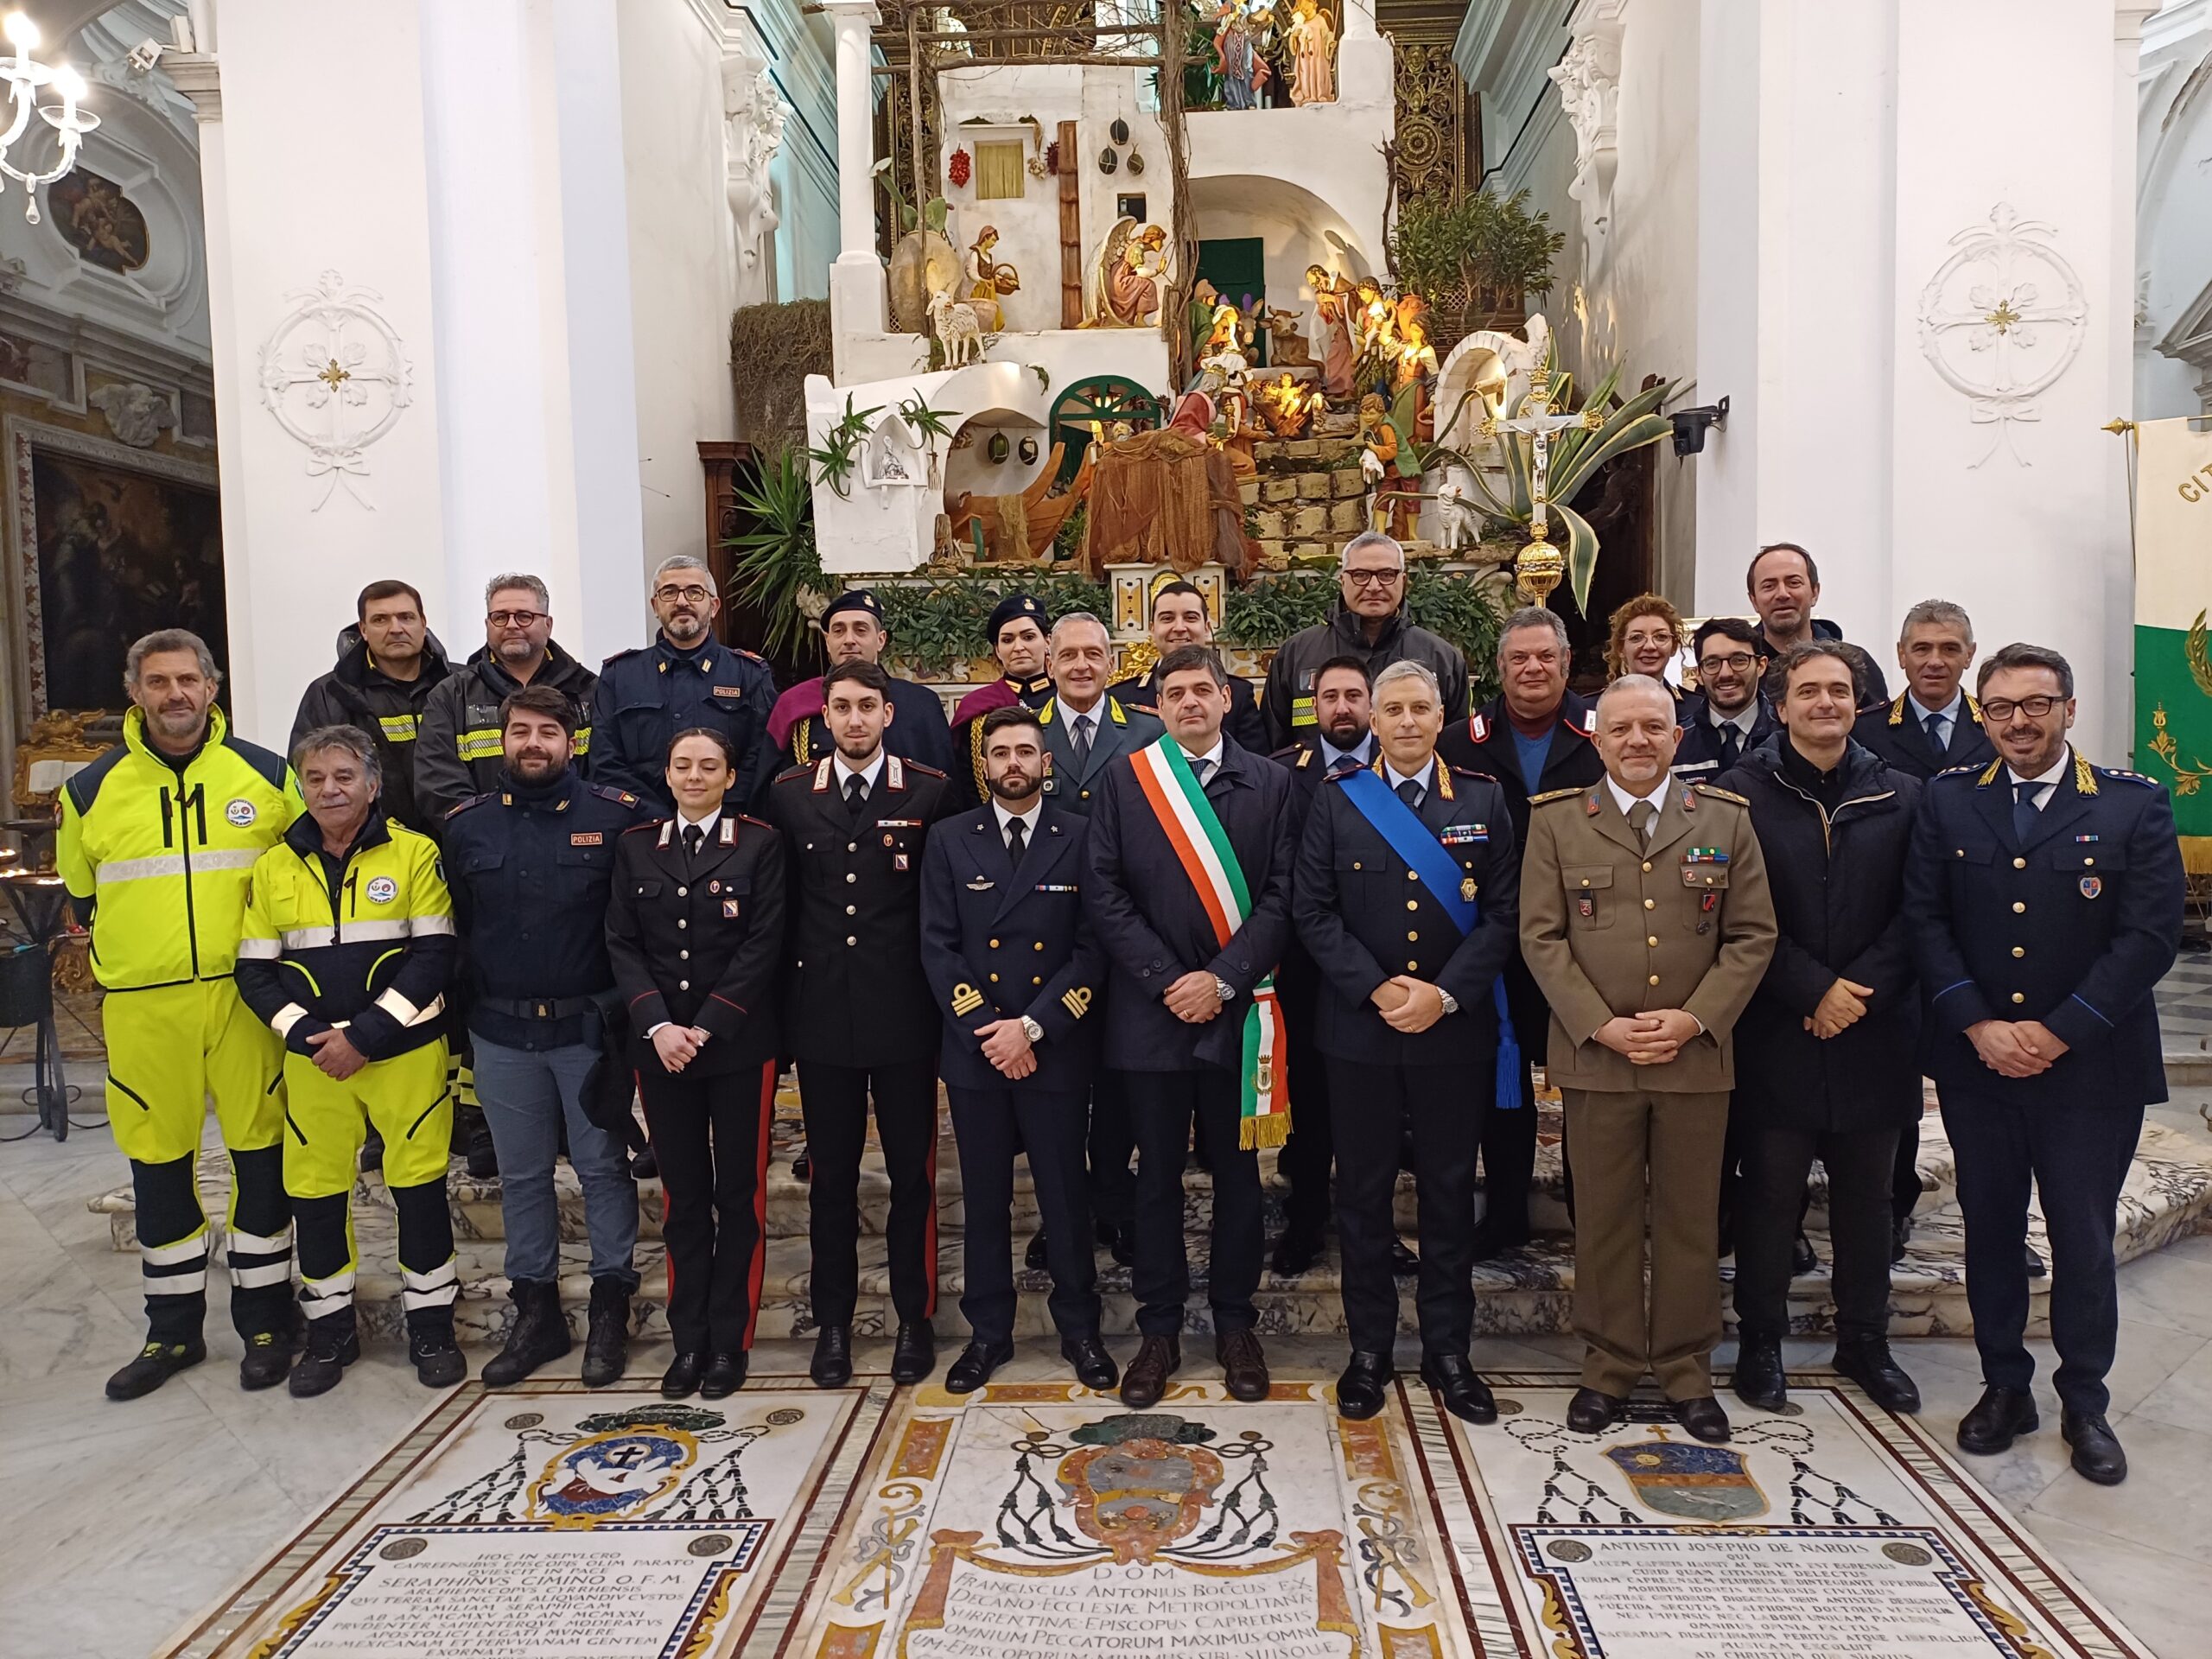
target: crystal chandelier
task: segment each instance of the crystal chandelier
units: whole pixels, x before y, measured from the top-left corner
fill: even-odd
[[[81,111],[78,105],[86,92],[86,84],[76,70],[66,64],[52,68],[33,60],[29,54],[40,45],[41,36],[36,24],[21,11],[11,11],[0,20],[0,34],[14,49],[12,56],[0,56],[0,79],[4,79],[13,107],[13,118],[0,138],[0,173],[22,183],[26,188],[26,219],[34,225],[41,220],[36,194],[38,188],[57,180],[73,168],[83,137],[99,126],[99,117]],[[57,132],[60,158],[49,171],[26,171],[11,163],[7,156],[28,129],[38,89],[49,85],[61,96],[61,105],[36,107],[36,114]]]

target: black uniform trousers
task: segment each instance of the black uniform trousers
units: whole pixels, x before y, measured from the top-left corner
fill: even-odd
[[[1287,1071],[1294,1126],[1278,1156],[1278,1169],[1289,1185],[1285,1204],[1286,1235],[1318,1243],[1324,1236],[1331,1206],[1331,1179],[1333,1144],[1331,1065],[1309,1038],[1300,1035],[1301,1027],[1310,1029],[1310,1018],[1292,1026],[1288,1042]]]
[[[1742,1132],[1742,1171],[1737,1183],[1733,1224],[1736,1264],[1733,1301],[1742,1335],[1780,1339],[1787,1334],[1791,1255],[1807,1201],[1807,1180],[1813,1158],[1819,1157],[1827,1173],[1832,1249],[1832,1286],[1838,1344],[1885,1340],[1888,1329],[1891,1232],[1890,1179],[1898,1131],[1893,1128],[1824,1133],[1757,1127]]]
[[[712,1075],[669,1072],[649,1064],[638,1071],[640,1097],[664,1190],[663,1235],[667,1258],[667,1313],[671,1338],[678,1353],[738,1353],[753,1345],[765,1268],[765,1200],[777,1067],[772,1060],[755,1069]]]
[[[1916,1118],[1914,1123],[1901,1129],[1893,1159],[1891,1191],[1892,1219],[1901,1220],[1912,1215],[1924,1191],[1916,1165],[1920,1141],[1920,1125]]]
[[[1043,1225],[1052,1285],[1047,1306],[1062,1338],[1096,1337],[1101,1321],[1084,1162],[1086,1125],[1085,1094],[1080,1090],[1042,1091],[1014,1087],[979,1090],[947,1085],[962,1177],[965,1284],[960,1307],[976,1340],[996,1344],[1012,1339],[1016,1306],[1010,1219],[1014,1158],[1026,1152]]]
[[[1184,1071],[1124,1071],[1118,1077],[1135,1132],[1139,1159],[1136,1183],[1134,1289],[1139,1304],[1138,1325],[1141,1336],[1173,1336],[1181,1331],[1191,1283],[1185,1245],[1183,1176],[1193,1136],[1213,1185],[1208,1294],[1217,1335],[1253,1327],[1263,1251],[1262,1202],[1256,1151],[1240,1147],[1241,1078],[1233,1071],[1200,1065]]]
[[[232,1232],[264,1238],[286,1237],[285,1255],[249,1255],[235,1249],[229,1254],[232,1326],[243,1338],[290,1330],[294,1300],[289,1260],[292,1205],[283,1182],[283,1147],[227,1151],[232,1175]],[[141,1280],[149,1287],[167,1277],[191,1280],[190,1292],[145,1295],[149,1340],[172,1344],[187,1343],[201,1336],[207,1304],[204,1286],[208,1261],[207,1227],[195,1186],[197,1154],[162,1164],[130,1162],[141,1249],[169,1247],[201,1232],[198,1250],[171,1266],[143,1269]],[[277,1274],[269,1270],[281,1261],[288,1270]],[[241,1284],[242,1274],[264,1282]]]
[[[2117,1201],[2140,1135],[2144,1107],[2021,1102],[2001,1092],[1954,1087],[1944,1090],[1941,1111],[1955,1156],[1957,1195],[1965,1227],[1967,1289],[1985,1383],[2026,1391],[2032,1382],[2035,1363],[2023,1340],[2031,1299],[2024,1255],[2031,1183],[2040,1194],[2050,1253],[2050,1325],[2059,1362],[2053,1382],[2063,1406],[2080,1414],[2103,1415],[2110,1397],[2104,1380],[2115,1355],[2119,1315],[2113,1243]]]
[[[1327,1063],[1332,1094],[1360,1108],[1335,1119],[1337,1214],[1342,1264],[1342,1294],[1351,1348],[1362,1352],[1390,1353],[1397,1327],[1398,1300],[1390,1257],[1395,1233],[1392,1211],[1402,1133],[1409,1127],[1414,1148],[1420,1267],[1416,1298],[1423,1351],[1465,1357],[1470,1348],[1473,1313],[1473,1198],[1476,1156],[1486,1122],[1502,1116],[1534,1116],[1533,1109],[1503,1115],[1491,1110],[1492,1086],[1471,1079],[1465,1066],[1373,1066],[1330,1057]]]
[[[917,1323],[934,1315],[937,1290],[936,1146],[936,1059],[926,1059],[868,1067],[850,1067],[800,1059],[797,1066],[811,1170],[810,1186],[810,1304],[817,1325],[849,1325],[857,1298],[858,1170],[865,1143],[868,1100],[873,1092],[878,1133],[890,1177],[891,1196],[887,1239],[893,1304],[900,1323]]]
[[[1132,1230],[1135,1224],[1135,1181],[1131,1165],[1136,1141],[1123,1086],[1124,1074],[1101,1071],[1096,1077],[1090,1090],[1087,1143],[1089,1170],[1088,1208],[1092,1216],[1124,1234]]]

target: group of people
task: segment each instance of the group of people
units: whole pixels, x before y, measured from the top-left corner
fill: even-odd
[[[568,1351],[553,1165],[563,1147],[582,1185],[592,1279],[584,1380],[620,1376],[635,1287],[632,1081],[664,1189],[671,1399],[740,1386],[761,1299],[769,1127],[780,1067],[795,1061],[807,1141],[815,1382],[847,1382],[858,1292],[859,1169],[871,1109],[891,1185],[886,1237],[899,1382],[935,1371],[937,1089],[948,1095],[965,1212],[964,1345],[944,1386],[972,1392],[1013,1353],[1014,1160],[1027,1160],[1042,1225],[1028,1249],[1074,1375],[1141,1410],[1164,1395],[1190,1313],[1184,1174],[1192,1147],[1211,1176],[1207,1321],[1230,1394],[1267,1397],[1255,1299],[1266,1261],[1258,1152],[1278,1146],[1289,1191],[1274,1269],[1308,1271],[1334,1218],[1351,1354],[1335,1395],[1347,1417],[1379,1412],[1393,1375],[1400,1274],[1415,1274],[1421,1376],[1455,1415],[1488,1423],[1497,1408],[1471,1362],[1474,1263],[1528,1243],[1537,1067],[1562,1094],[1583,1373],[1570,1424],[1602,1431],[1649,1374],[1693,1437],[1727,1440],[1710,1361],[1722,1332],[1719,1259],[1733,1249],[1739,1398],[1764,1411],[1787,1403],[1782,1350],[1812,1162],[1826,1168],[1840,1371],[1895,1410],[1919,1405],[1886,1340],[1889,1268],[1908,1237],[1923,1075],[1935,1079],[1953,1147],[1986,1393],[1957,1431],[1967,1451],[1997,1452],[2037,1422],[2027,1348],[2029,1193],[2042,1193],[2063,1433],[2085,1477],[2124,1476],[2103,1385],[2117,1333],[2113,1211],[2147,1103],[2165,1097],[2152,988],[2178,949],[2183,877],[2164,790],[2075,751],[2072,671],[2054,651],[2012,644],[1981,661],[1965,612],[1937,600],[1908,612],[1896,648],[1904,692],[1821,618],[1813,556],[1791,543],[1762,550],[1746,579],[1758,624],[1718,617],[1691,632],[1656,594],[1621,607],[1596,702],[1570,693],[1566,627],[1541,607],[1503,620],[1496,699],[1471,710],[1460,652],[1407,619],[1403,550],[1373,532],[1344,550],[1337,613],[1283,643],[1257,700],[1213,650],[1203,594],[1172,580],[1151,596],[1155,664],[1117,683],[1105,624],[1009,594],[988,624],[1003,677],[956,709],[885,671],[881,609],[855,588],[821,616],[829,667],[779,697],[760,659],[715,641],[715,588],[697,560],[666,561],[651,586],[659,636],[591,675],[556,647],[543,584],[519,574],[490,584],[485,650],[448,670],[404,583],[371,584],[345,658],[304,699],[289,763],[227,731],[207,647],[179,631],[132,646],[124,742],[65,785],[59,855],[107,996],[110,1117],[132,1163],[150,1332],[108,1392],[131,1398],[201,1358],[208,1233],[192,1169],[211,1095],[235,1171],[228,1255],[245,1385],[321,1393],[359,1353],[348,1194],[365,1134],[381,1134],[411,1351],[425,1383],[457,1381],[454,1256],[444,1191],[452,1049],[466,1044],[500,1168],[513,1321],[485,1380],[509,1383]],[[1140,1341],[1123,1370],[1101,1339],[1096,1248],[1131,1265]],[[1415,1171],[1417,1261],[1396,1235],[1391,1203],[1402,1166]],[[1699,690],[1664,677],[1688,644]]]

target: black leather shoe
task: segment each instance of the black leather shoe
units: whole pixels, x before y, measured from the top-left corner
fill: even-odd
[[[2126,1479],[2128,1461],[2105,1416],[2079,1414],[2069,1409],[2062,1412],[2062,1437],[2073,1448],[2070,1463],[2075,1471],[2088,1480],[2101,1485],[2116,1485]]]
[[[261,1332],[247,1338],[239,1367],[241,1389],[256,1392],[284,1382],[291,1368],[293,1351],[289,1332]]]
[[[1061,1345],[1062,1357],[1071,1364],[1079,1382],[1085,1388],[1100,1393],[1113,1389],[1119,1379],[1119,1370],[1098,1336],[1092,1336],[1064,1339]]]
[[[794,1178],[804,1182],[810,1180],[811,1169],[810,1154],[807,1147],[802,1144],[791,1158],[791,1169]]]
[[[2039,1279],[2046,1276],[2047,1268],[2044,1259],[2032,1244],[2024,1245],[2024,1265],[2026,1275],[2031,1279]]]
[[[660,1393],[664,1399],[683,1400],[697,1391],[707,1364],[708,1356],[702,1351],[677,1352],[664,1374],[660,1385]]]
[[[911,1384],[925,1380],[934,1368],[935,1354],[932,1328],[927,1320],[902,1322],[897,1329],[890,1373],[896,1384]]]
[[[1491,1390],[1475,1372],[1468,1357],[1463,1354],[1424,1354],[1420,1374],[1422,1381],[1438,1392],[1450,1414],[1480,1426],[1496,1422],[1498,1414]]]
[[[1752,1336],[1740,1338],[1738,1355],[1732,1372],[1732,1387],[1738,1397],[1753,1408],[1771,1413],[1780,1412],[1787,1402],[1787,1380],[1780,1339],[1770,1337]]]
[[[1912,1231],[1912,1217],[1908,1215],[1896,1217],[1892,1221],[1891,1264],[1894,1266],[1904,1259]]]
[[[1391,1266],[1394,1277],[1410,1277],[1417,1274],[1421,1265],[1417,1253],[1401,1238],[1393,1238],[1391,1249]]]
[[[849,1325],[825,1325],[819,1330],[810,1365],[810,1377],[817,1386],[823,1388],[842,1388],[852,1379]]]
[[[1918,1412],[1922,1399],[1914,1381],[1897,1363],[1885,1339],[1839,1344],[1834,1359],[1834,1370],[1862,1389],[1878,1404],[1889,1410],[1907,1414]]]
[[[1395,1375],[1390,1354],[1354,1350],[1335,1387],[1338,1414],[1355,1421],[1364,1421],[1380,1413],[1385,1402],[1387,1388]]]
[[[1709,1444],[1725,1444],[1731,1439],[1731,1428],[1725,1412],[1714,1397],[1707,1396],[1670,1402],[1670,1409],[1676,1421],[1695,1439]]]
[[[1243,1328],[1217,1336],[1217,1358],[1224,1368],[1225,1389],[1236,1400],[1254,1403],[1268,1398],[1270,1379],[1261,1342],[1254,1330]]]
[[[649,1146],[629,1154],[627,1163],[629,1173],[633,1180],[642,1181],[658,1179],[659,1173],[656,1152]]]
[[[1516,1226],[1494,1226],[1487,1220],[1475,1228],[1472,1260],[1478,1262],[1487,1261],[1510,1251],[1526,1246],[1530,1241],[1530,1233],[1525,1224]]]
[[[422,1310],[408,1315],[410,1357],[421,1385],[440,1389],[458,1384],[467,1375],[467,1363],[458,1346],[450,1307]]]
[[[315,1397],[333,1389],[342,1379],[345,1369],[359,1359],[360,1349],[354,1313],[350,1306],[340,1312],[309,1321],[306,1351],[289,1373],[288,1389],[294,1398]]]
[[[2032,1394],[1993,1384],[1986,1388],[1981,1398],[1960,1422],[1955,1438],[1961,1449],[1975,1455],[1991,1455],[2008,1451],[2017,1436],[2032,1432],[2039,1427],[2039,1417]]]
[[[630,1325],[632,1293],[627,1282],[612,1276],[603,1276],[592,1281],[584,1357],[580,1377],[588,1389],[606,1388],[621,1378],[626,1370],[626,1346]]]
[[[107,1379],[105,1389],[107,1397],[117,1402],[140,1398],[162,1386],[172,1376],[206,1359],[205,1342],[196,1337],[187,1343],[168,1343],[149,1340],[137,1357]]]
[[[1270,1260],[1270,1270],[1279,1276],[1297,1277],[1312,1269],[1320,1257],[1323,1247],[1323,1237],[1291,1227],[1281,1236]]]
[[[1815,1272],[1820,1265],[1820,1260],[1808,1238],[1800,1232],[1793,1243],[1791,1258],[1791,1269],[1793,1277],[1802,1277]]]
[[[1125,1227],[1116,1228],[1110,1249],[1111,1258],[1119,1265],[1127,1268],[1133,1268],[1135,1261],[1133,1228]]]
[[[1180,1366],[1179,1338],[1173,1335],[1143,1337],[1138,1353],[1121,1379],[1120,1395],[1124,1404],[1135,1409],[1144,1410],[1157,1403],[1164,1393],[1166,1381]]]
[[[486,1363],[480,1376],[487,1387],[507,1387],[524,1379],[541,1366],[570,1352],[571,1338],[556,1282],[517,1281],[511,1284],[510,1295],[516,1311],[502,1351]]]
[[[701,1379],[700,1394],[705,1399],[723,1399],[736,1392],[743,1384],[747,1372],[748,1357],[741,1351],[735,1353],[717,1352],[712,1356]]]
[[[1595,1434],[1602,1433],[1622,1418],[1626,1401],[1588,1387],[1580,1387],[1571,1399],[1567,1414],[1568,1428],[1579,1433]]]
[[[1015,1351],[1010,1340],[998,1344],[970,1340],[950,1366],[944,1384],[948,1392],[961,1395],[972,1393],[982,1387],[998,1368],[1012,1359]]]
[[[1044,1270],[1048,1265],[1048,1251],[1046,1234],[1041,1229],[1030,1241],[1024,1253],[1024,1266],[1030,1270]]]

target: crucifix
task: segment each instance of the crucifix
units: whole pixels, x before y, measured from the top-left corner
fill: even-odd
[[[1551,442],[1557,435],[1576,428],[1593,431],[1604,425],[1603,411],[1593,407],[1577,412],[1554,412],[1550,406],[1550,369],[1535,368],[1519,416],[1489,416],[1479,427],[1483,435],[1505,442],[1505,435],[1526,435],[1530,442],[1531,541],[1516,561],[1516,582],[1523,594],[1535,604],[1542,605],[1564,573],[1564,557],[1548,542],[1548,475]]]

